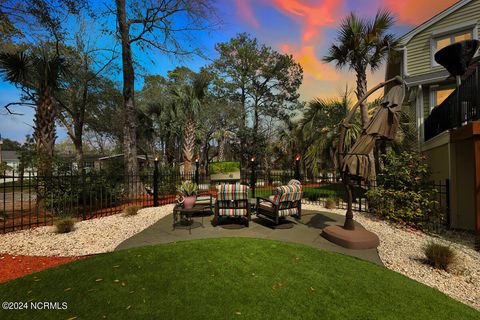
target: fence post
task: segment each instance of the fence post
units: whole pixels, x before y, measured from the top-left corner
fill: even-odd
[[[199,161],[198,156],[195,160],[195,182],[197,185],[198,187],[199,183]]]
[[[159,162],[158,158],[155,158],[154,161],[154,167],[153,186],[153,206],[156,207],[158,206],[158,174],[159,176],[158,163]]]
[[[255,198],[255,194],[256,178],[256,160],[255,156],[252,156],[251,161],[251,172],[250,185],[252,193],[252,198]]]
[[[82,219],[85,220],[86,220],[86,180],[86,174],[84,166],[81,171],[82,187]],[[91,184],[91,181],[90,182]]]
[[[301,180],[300,173],[300,161],[301,157],[298,153],[295,158],[295,173],[294,177],[295,179],[300,181]]]
[[[446,186],[445,184],[446,202],[446,215],[447,213],[446,221],[447,227],[449,230],[451,221],[450,210],[450,190],[449,179],[447,179],[445,180]]]

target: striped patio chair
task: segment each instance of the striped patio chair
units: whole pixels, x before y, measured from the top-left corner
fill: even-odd
[[[277,224],[279,224],[280,220],[288,216],[295,216],[298,220],[301,216],[301,213],[302,185],[297,181],[290,183],[288,185],[277,187],[273,196],[268,198],[257,198],[257,216],[263,216],[273,220]]]
[[[238,184],[226,184],[218,186],[217,198],[215,204],[215,211],[214,226],[218,224],[220,218],[225,217],[243,218],[247,227],[249,226],[249,222],[251,219],[251,211],[248,196],[249,186]]]

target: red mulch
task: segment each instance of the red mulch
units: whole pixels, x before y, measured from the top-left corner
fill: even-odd
[[[84,258],[85,257],[56,257],[34,256],[14,256],[6,254],[0,254],[0,283],[15,279],[36,272],[49,268],[67,263]]]

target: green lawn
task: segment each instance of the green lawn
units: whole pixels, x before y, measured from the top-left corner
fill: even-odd
[[[0,319],[67,319],[73,317],[82,319],[304,319],[480,319],[480,313],[460,303],[433,289],[379,266],[353,258],[300,245],[280,242],[242,238],[224,238],[183,242],[141,248],[101,255],[45,271],[0,285],[1,301],[55,301],[68,303],[68,309],[60,311],[0,311]]]
[[[3,180],[4,179],[0,178],[0,192],[19,192],[21,191],[28,192],[29,188],[32,190],[34,190],[36,183],[34,179],[30,180],[31,179],[25,178],[22,183],[20,180],[18,180],[14,182],[8,182],[2,183]]]
[[[343,184],[330,184],[326,185],[312,187],[306,186],[303,189],[303,198],[313,201],[316,201],[320,199],[333,198],[340,198],[346,201],[346,193]],[[271,190],[259,188],[255,190],[255,197],[267,197],[273,194],[276,188],[269,189]],[[359,187],[354,187],[354,198],[363,197],[365,192],[365,190]]]

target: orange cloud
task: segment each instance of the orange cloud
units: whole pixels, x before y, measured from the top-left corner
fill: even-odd
[[[315,49],[313,45],[308,45],[304,46],[299,49],[293,47],[287,44],[281,44],[280,49],[284,52],[293,55],[294,59],[302,66],[305,75],[310,77],[316,80],[325,80],[334,81],[339,79],[339,75],[336,69],[330,65],[324,63],[317,57],[315,53]]]
[[[319,33],[322,27],[333,25],[337,21],[336,16],[343,5],[343,0],[325,0],[321,1],[289,0],[273,0],[273,5],[279,10],[298,19],[300,19],[304,26],[302,34],[303,41],[308,42],[314,39]]]
[[[246,21],[251,25],[257,28],[259,27],[259,23],[254,14],[252,8],[248,2],[249,1],[243,0],[236,0],[236,7],[237,5],[239,15]]]
[[[422,23],[454,4],[458,0],[437,0],[433,1],[411,0],[405,0],[401,1],[397,0],[385,0],[385,4],[388,10],[392,11],[396,14],[398,19],[398,23],[402,23],[406,24],[417,25]]]

